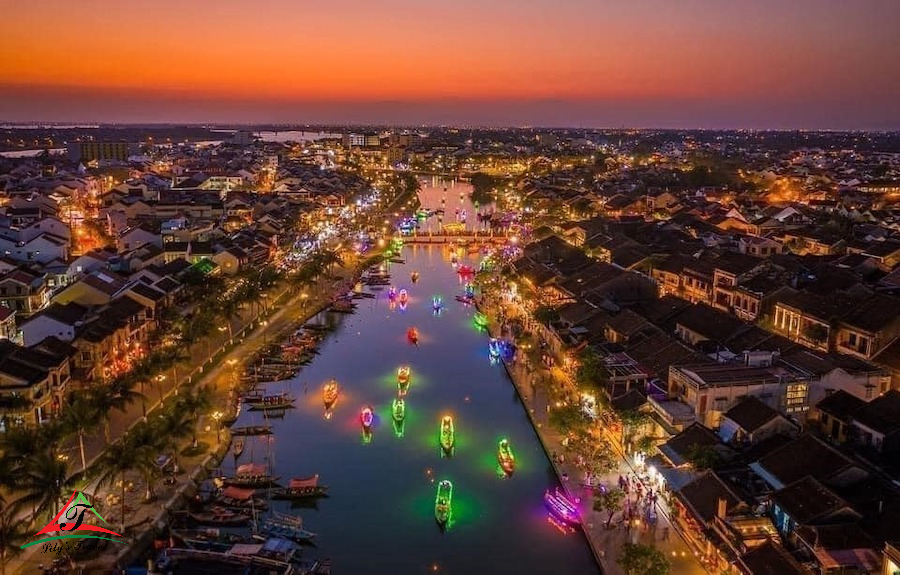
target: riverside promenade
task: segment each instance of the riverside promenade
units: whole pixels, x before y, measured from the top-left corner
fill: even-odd
[[[561,483],[572,501],[578,502],[582,515],[584,532],[604,575],[626,575],[617,560],[625,543],[638,543],[653,546],[665,554],[671,565],[670,573],[681,575],[709,575],[694,553],[671,523],[667,513],[659,512],[655,524],[644,521],[624,521],[622,512],[615,513],[607,529],[608,514],[593,510],[594,488],[603,485],[607,488],[615,488],[620,477],[630,477],[634,471],[622,454],[618,454],[615,469],[592,479],[591,486],[587,485],[583,471],[578,467],[575,456],[567,457],[568,449],[564,444],[564,437],[549,424],[551,401],[548,385],[567,389],[568,384],[552,371],[541,368],[532,371],[527,360],[504,364],[507,372],[528,412],[529,417]],[[489,331],[493,338],[501,331],[496,319],[499,311],[496,303],[481,299],[478,303],[478,309],[490,318]],[[628,496],[633,506],[639,505],[633,490]]]

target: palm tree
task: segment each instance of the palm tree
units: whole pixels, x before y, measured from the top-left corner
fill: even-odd
[[[86,462],[84,444],[84,435],[98,426],[100,422],[100,418],[95,405],[85,397],[77,397],[73,403],[66,408],[63,417],[63,426],[68,432],[77,434],[79,442],[80,456],[82,465],[81,474],[86,473]]]
[[[121,385],[114,387],[111,385],[100,385],[90,389],[87,394],[87,399],[93,406],[96,412],[97,417],[103,423],[104,429],[104,435],[106,443],[110,444],[110,428],[111,414],[113,410],[124,411],[129,404],[143,397],[139,392],[130,389]]]
[[[165,442],[163,437],[159,434],[156,426],[145,422],[141,422],[130,430],[127,441],[131,448],[146,455],[146,459],[139,462],[135,469],[141,474],[146,486],[144,501],[149,502],[156,498],[153,488],[155,481],[161,476],[161,471],[155,460],[155,454],[160,451]]]
[[[53,510],[60,502],[62,491],[67,484],[67,464],[58,458],[49,450],[43,450],[30,456],[19,469],[16,484],[21,494],[19,498],[14,502],[13,506],[18,509],[30,506],[31,510],[31,517],[35,518],[47,511]]]
[[[153,462],[153,456],[146,447],[138,449],[126,436],[120,441],[109,445],[101,454],[90,470],[100,486],[114,486],[118,480],[121,485],[121,511],[120,532],[124,534],[126,508],[125,503],[126,473],[137,469],[149,460]]]
[[[6,506],[1,496],[0,499],[0,539],[0,575],[6,575],[6,565],[13,555],[18,554],[21,550],[20,546],[27,536],[23,523],[17,519],[12,509]]]
[[[196,422],[200,416],[206,413],[212,407],[212,393],[209,387],[204,386],[197,389],[194,392],[181,395],[177,403],[177,409],[181,409],[187,415],[189,419]],[[193,426],[191,434],[192,440],[191,446],[196,448],[198,444],[196,430],[196,426]]]
[[[314,257],[319,260],[320,264],[327,269],[329,275],[331,275],[333,270],[333,266],[336,265],[343,268],[344,264],[343,260],[338,250],[322,250]]]
[[[234,299],[226,299],[220,303],[218,311],[220,316],[225,320],[229,337],[229,344],[233,344],[233,334],[232,321],[236,318],[240,318],[240,304]]]
[[[189,415],[179,402],[160,415],[154,426],[160,441],[162,451],[171,451],[176,474],[179,468],[177,454],[180,439],[193,436],[198,422]]]

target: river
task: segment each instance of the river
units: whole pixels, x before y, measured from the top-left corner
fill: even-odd
[[[406,309],[390,309],[385,290],[375,299],[359,299],[356,314],[317,317],[338,322],[338,328],[321,344],[320,355],[289,384],[269,384],[270,391],[289,389],[300,399],[282,420],[273,420],[275,435],[270,444],[262,438],[249,438],[239,463],[264,463],[267,455],[284,484],[291,478],[320,474],[320,482],[330,485],[330,497],[320,500],[317,509],[300,509],[306,528],[318,533],[314,555],[331,558],[336,573],[456,574],[505,573],[591,574],[599,572],[583,534],[563,534],[548,522],[541,494],[558,483],[514,388],[501,365],[490,365],[486,336],[473,327],[473,310],[453,300],[464,288],[450,265],[450,250],[437,246],[407,246],[402,253],[407,263],[390,267],[396,285],[409,290],[410,300]],[[397,393],[397,367],[409,364],[412,372],[403,437],[396,436],[389,406]],[[446,478],[453,482],[453,525],[442,534],[434,518],[436,483]],[[452,457],[442,457],[438,439],[442,415],[453,414],[458,442]],[[504,479],[496,460],[497,441],[508,437],[518,460],[513,477]],[[332,419],[324,419],[321,385],[334,377],[342,388]],[[377,415],[371,443],[363,442],[359,416],[361,407],[371,404]],[[243,412],[237,425],[263,423],[260,414]],[[418,346],[410,345],[405,334],[409,326],[417,326],[421,338]],[[432,313],[432,295],[442,294],[445,308],[439,316]],[[420,271],[420,282],[411,284],[410,271]],[[289,505],[273,501],[274,509],[287,510]],[[233,472],[230,456],[222,469]]]

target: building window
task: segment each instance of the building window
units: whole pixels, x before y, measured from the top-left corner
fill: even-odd
[[[849,345],[855,347],[857,344],[857,336],[856,334],[851,332],[849,335],[848,340]]]

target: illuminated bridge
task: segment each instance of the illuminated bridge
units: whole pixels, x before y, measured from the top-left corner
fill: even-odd
[[[473,242],[505,244],[510,237],[515,237],[501,232],[479,231],[445,232],[425,232],[402,236],[404,244],[435,244],[468,243]]]

